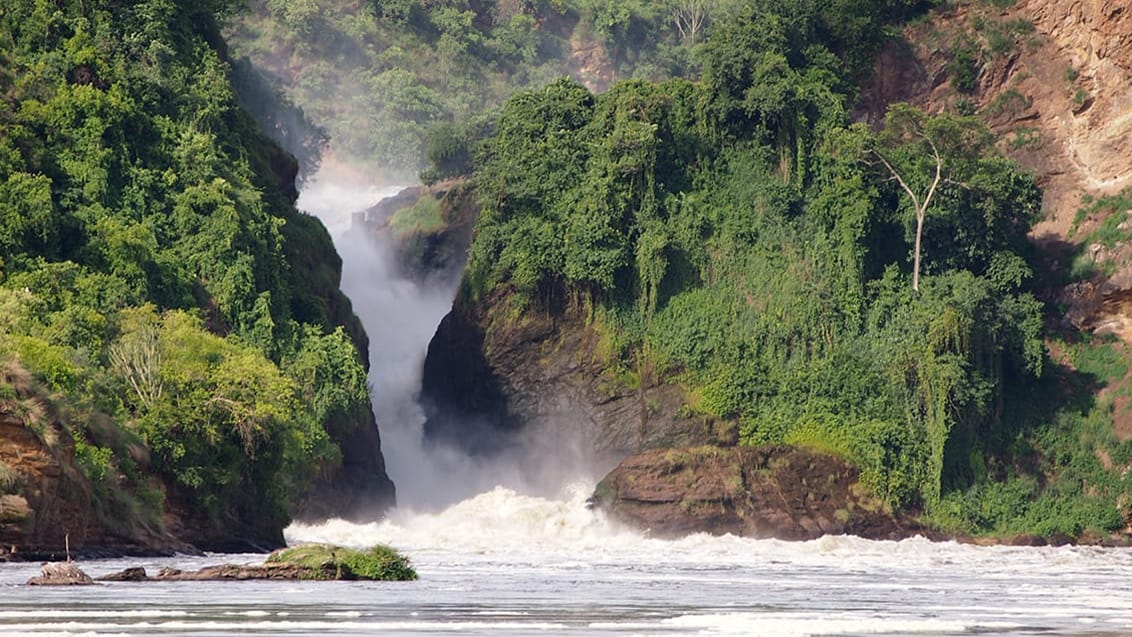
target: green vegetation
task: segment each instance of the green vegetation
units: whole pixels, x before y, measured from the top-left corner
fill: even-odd
[[[470,163],[436,161],[437,142],[470,162],[471,145],[491,132],[473,120],[487,107],[500,104],[518,90],[542,86],[561,76],[570,76],[602,89],[614,79],[661,79],[696,76],[702,68],[696,53],[718,26],[727,24],[751,7],[744,0],[459,0],[448,2],[405,0],[372,2],[251,0],[248,12],[238,15],[226,32],[236,57],[250,59],[242,84],[259,105],[265,96],[283,93],[302,110],[286,109],[288,117],[280,117],[269,107],[255,109],[283,139],[307,140],[299,149],[287,148],[303,159],[320,137],[307,123],[313,122],[329,133],[331,149],[357,163],[373,165],[388,179],[412,179],[426,163],[437,170],[423,175],[425,182],[464,173]],[[832,37],[856,73],[871,67],[868,53],[881,35],[881,23],[850,14],[845,2],[785,2],[775,0],[761,3],[770,10],[806,13],[820,9],[823,19],[813,37]],[[884,17],[910,16],[933,0],[891,0],[866,3]]]
[[[1068,233],[1069,238],[1074,238],[1082,224],[1089,220],[1103,218],[1100,224],[1081,240],[1082,244],[1100,243],[1111,249],[1119,241],[1127,239],[1130,235],[1128,231],[1119,227],[1132,217],[1132,188],[1127,188],[1117,194],[1095,198],[1088,195],[1082,199],[1082,206],[1076,213]]]
[[[337,287],[338,259],[321,224],[292,207],[294,162],[264,137],[235,100],[218,25],[235,8],[233,2],[116,2],[19,0],[0,7],[0,49],[5,57],[0,84],[0,361],[3,410],[20,412],[27,426],[48,437],[66,434],[74,440],[76,461],[93,483],[98,512],[113,529],[136,521],[159,526],[166,499],[201,514],[204,534],[250,528],[270,534],[287,522],[287,509],[317,476],[333,473],[341,453],[327,431],[343,432],[363,421],[369,407],[363,362],[350,335],[361,336]]]
[[[566,305],[591,309],[593,325],[602,331],[610,378],[632,384],[645,370],[682,385],[690,399],[685,411],[737,422],[743,443],[791,442],[838,453],[860,468],[865,485],[891,505],[922,509],[941,528],[966,532],[1106,532],[1119,526],[1118,500],[1130,491],[1120,473],[1097,464],[1097,449],[1110,449],[1119,468],[1122,448],[1101,435],[1103,416],[1085,397],[1093,386],[1074,381],[1075,392],[1054,389],[1070,378],[1089,377],[1048,361],[1043,342],[1043,306],[1034,296],[1027,230],[1039,219],[1041,195],[1032,178],[998,155],[991,135],[975,116],[929,115],[898,104],[879,133],[848,122],[855,60],[878,43],[884,6],[757,3],[715,26],[697,51],[703,81],[621,82],[597,96],[568,79],[518,94],[504,105],[496,127],[475,158],[475,185],[482,205],[463,293],[471,300],[494,298],[500,289],[510,290],[511,308],[553,312]],[[913,289],[915,254],[922,257],[919,291]],[[926,209],[920,229],[914,213],[922,205]]]
[[[441,201],[431,194],[427,193],[412,205],[395,213],[390,220],[390,225],[396,234],[401,235],[434,232],[445,227],[446,223],[442,214]]]
[[[414,581],[419,577],[407,558],[388,546],[376,545],[364,551],[323,544],[303,544],[274,552],[266,559],[266,564],[286,564],[308,568],[315,579],[331,579],[397,581]]]
[[[688,65],[689,52],[708,25],[708,15],[722,10],[723,0],[700,0],[666,3],[640,1],[570,0],[459,2],[440,3],[411,0],[392,2],[287,2],[254,0],[248,11],[234,19],[227,34],[237,55],[249,59],[243,83],[254,87],[256,94],[284,93],[302,108],[303,118],[276,123],[289,134],[311,135],[308,120],[328,131],[334,150],[355,162],[380,167],[389,178],[412,178],[423,165],[426,150],[433,154],[435,131],[480,112],[486,105],[499,104],[518,88],[541,85],[575,68],[603,83],[613,76],[629,77],[635,70],[648,77],[679,75]],[[681,4],[700,8],[702,15],[678,22]],[[431,157],[445,174],[452,169]],[[256,110],[267,117],[271,107]]]

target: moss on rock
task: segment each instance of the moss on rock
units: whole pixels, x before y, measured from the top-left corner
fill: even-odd
[[[395,581],[417,580],[417,574],[411,565],[409,559],[390,547],[383,545],[375,545],[367,549],[359,550],[324,544],[305,544],[278,550],[266,559],[266,564],[283,564],[308,569],[314,579],[353,579]]]

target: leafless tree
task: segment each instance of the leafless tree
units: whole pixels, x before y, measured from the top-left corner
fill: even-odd
[[[909,183],[885,156],[875,149],[871,151],[891,174],[891,178],[898,183],[910,198],[914,209],[916,220],[916,229],[914,245],[913,289],[918,292],[920,270],[922,234],[925,217],[933,197],[942,178],[943,161],[936,145],[929,137],[923,136],[930,148],[934,159],[934,175],[926,192],[919,195],[910,187]]]
[[[682,38],[690,41],[694,44],[707,22],[711,0],[673,0],[670,5],[670,10],[675,24]]]

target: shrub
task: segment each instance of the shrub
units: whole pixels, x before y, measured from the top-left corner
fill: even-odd
[[[338,579],[356,579],[390,581],[408,581],[415,580],[419,577],[407,558],[390,547],[381,544],[362,550],[358,550],[323,544],[303,544],[274,552],[267,559],[268,564],[287,564],[309,568],[313,577],[323,577],[328,570],[328,564],[336,573]]]

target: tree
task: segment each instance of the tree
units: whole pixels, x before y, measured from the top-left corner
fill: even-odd
[[[936,145],[929,137],[923,136],[931,150],[931,158],[934,162],[934,173],[925,193],[919,195],[895,167],[878,149],[874,148],[872,152],[892,175],[892,179],[896,180],[909,197],[911,201],[916,221],[916,228],[914,244],[913,285],[913,290],[919,292],[919,284],[923,227],[927,211],[931,203],[942,177],[942,168],[943,162]]]
[[[700,33],[706,25],[712,4],[711,0],[674,0],[670,5],[670,12],[676,27],[680,34],[682,39],[689,40],[691,44],[695,44]]]
[[[883,178],[898,184],[902,197],[906,196],[915,218],[915,238],[912,250],[912,289],[919,291],[919,280],[922,273],[963,268],[980,275],[986,275],[997,253],[1026,251],[1026,234],[1040,213],[1041,194],[1032,177],[997,156],[993,135],[978,118],[947,114],[929,115],[907,104],[895,104],[891,108],[880,133],[865,140],[866,162],[880,167]]]

